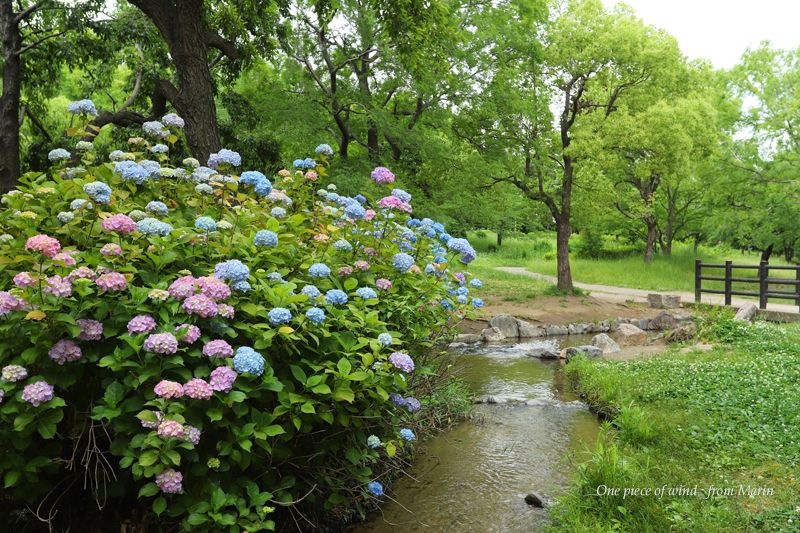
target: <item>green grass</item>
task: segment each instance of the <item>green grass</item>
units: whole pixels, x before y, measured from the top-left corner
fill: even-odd
[[[719,346],[711,352],[671,353],[645,361],[627,362],[607,362],[577,358],[566,366],[568,376],[588,402],[610,419],[592,458],[579,467],[574,487],[553,509],[555,531],[798,531],[800,527],[800,476],[797,467],[800,457],[800,334],[800,325],[737,324],[726,317],[707,321],[704,331]],[[617,487],[698,487],[698,495],[630,496],[597,496],[598,486]],[[740,486],[771,488],[774,494],[751,497],[739,494]],[[734,489],[735,495],[706,498],[709,487]]]
[[[523,303],[534,300],[539,296],[560,294],[554,284],[534,279],[528,276],[503,272],[494,269],[493,265],[479,259],[470,265],[470,272],[482,280],[484,289],[475,292],[485,299],[489,296],[504,302]]]
[[[708,263],[722,263],[726,260],[731,260],[736,264],[758,264],[761,255],[754,253],[745,253],[722,246],[718,247],[700,246],[696,256],[691,244],[676,243],[670,257],[656,256],[651,264],[645,264],[640,251],[607,238],[604,248],[610,256],[599,259],[582,258],[575,252],[581,248],[581,236],[573,236],[571,243],[571,266],[573,279],[578,282],[619,286],[649,290],[694,292],[695,259]],[[500,248],[496,247],[496,236],[489,231],[471,232],[469,238],[479,253],[478,265],[485,268],[500,266],[521,266],[533,272],[556,276],[555,237],[553,233],[539,233],[506,238]],[[756,277],[756,270],[735,271],[738,277]],[[757,291],[757,285],[735,284],[734,289]],[[704,282],[704,287],[720,289],[724,286],[719,282]],[[787,264],[775,256],[770,263],[778,265]],[[770,276],[781,277],[791,275],[787,273],[773,272]],[[714,271],[705,275],[722,275],[722,271]],[[790,301],[777,300],[786,303]]]

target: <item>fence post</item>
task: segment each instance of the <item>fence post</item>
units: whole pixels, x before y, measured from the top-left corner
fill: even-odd
[[[725,302],[726,307],[732,304],[732,265],[732,261],[728,260],[725,263]]]
[[[697,304],[701,303],[701,278],[702,264],[700,259],[695,260],[695,303]]]
[[[797,266],[796,267],[796,280],[797,282],[795,286],[796,297],[795,304],[800,307],[800,265],[799,265]]]
[[[759,267],[759,309],[767,309],[767,301],[768,285],[767,281],[769,266],[766,261],[761,261]]]

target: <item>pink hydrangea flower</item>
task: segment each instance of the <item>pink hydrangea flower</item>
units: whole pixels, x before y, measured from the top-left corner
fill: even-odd
[[[413,274],[417,274],[421,272],[421,270],[419,266],[415,264],[410,267],[409,268],[409,272]]]
[[[26,307],[27,303],[24,299],[18,298],[6,291],[0,291],[0,315],[5,315],[13,311],[21,310]]]
[[[85,266],[81,266],[76,269],[72,270],[67,276],[71,281],[77,279],[93,279],[96,277],[96,273],[90,268]]]
[[[217,314],[218,310],[216,303],[209,297],[203,294],[196,294],[185,299],[182,305],[183,310],[192,315],[196,315],[205,318],[213,317]]]
[[[29,272],[21,272],[13,277],[13,282],[17,287],[21,288],[25,288],[33,285],[37,282]]]
[[[339,276],[347,276],[351,275],[354,271],[352,267],[348,266],[343,266],[339,268],[338,273]]]
[[[155,353],[162,354],[173,354],[177,352],[178,346],[177,338],[171,333],[161,333],[157,334],[151,334],[145,339],[144,346],[145,350]]]
[[[167,380],[162,380],[154,387],[154,391],[159,397],[168,399],[175,398],[179,398],[183,396],[183,387],[178,382]]]
[[[59,275],[54,275],[54,276],[47,278],[45,287],[43,289],[44,293],[53,295],[57,297],[69,297],[72,293],[72,284],[68,278],[63,278]]]
[[[190,275],[186,275],[177,279],[169,286],[168,291],[172,297],[178,300],[184,300],[195,293],[196,281],[194,277]]]
[[[116,243],[107,243],[100,249],[100,253],[105,257],[118,256],[122,254],[123,252],[122,248]]]
[[[201,293],[216,301],[224,300],[231,296],[231,289],[224,281],[212,276],[204,276],[196,279],[196,286],[200,289]]]
[[[371,174],[371,179],[377,184],[382,184],[393,183],[395,180],[395,176],[388,168],[384,167],[376,167]]]
[[[229,367],[225,366],[215,368],[211,373],[209,382],[212,389],[219,392],[230,392],[232,388],[237,375],[236,371]]]
[[[77,324],[81,329],[77,339],[84,340],[101,340],[103,333],[103,324],[97,320],[87,319],[77,319]]]
[[[56,239],[43,234],[40,234],[29,238],[26,242],[25,249],[28,250],[37,251],[50,258],[54,257],[61,248],[60,242]]]
[[[77,251],[71,250],[58,253],[53,257],[53,261],[58,261],[62,263],[68,267],[74,266],[78,261],[72,256],[78,253]]]
[[[184,432],[184,426],[180,423],[176,421],[172,420],[163,420],[158,424],[157,432],[160,437],[169,437],[178,438],[183,436]]]
[[[130,335],[144,333],[154,330],[157,326],[157,324],[153,317],[147,314],[142,314],[134,317],[128,322],[127,327],[128,332]]]
[[[117,272],[112,271],[101,275],[95,281],[98,286],[104,291],[119,291],[127,289],[127,281],[124,275]]]
[[[326,242],[330,240],[330,239],[329,235],[325,234],[319,233],[314,235],[314,240],[320,242]]]
[[[166,469],[156,476],[156,484],[164,494],[175,494],[182,491],[182,474],[171,469]]]
[[[411,213],[412,209],[411,205],[394,196],[389,196],[382,198],[379,202],[380,207],[384,208],[395,209],[399,209],[405,212]]]
[[[194,399],[199,399],[206,400],[211,398],[214,392],[209,383],[202,379],[198,378],[190,379],[183,387],[184,395]]]
[[[36,382],[25,386],[22,395],[22,400],[29,403],[35,407],[54,398],[54,387],[45,381],[38,381]]]
[[[105,231],[121,234],[129,234],[136,231],[136,223],[128,216],[124,214],[115,214],[102,220],[102,226]]]
[[[163,419],[163,413],[160,411],[148,411],[154,414],[157,421],[156,422],[152,422],[145,420],[140,420],[141,426],[148,429],[157,429],[158,426]]]
[[[376,215],[377,214],[375,210],[371,209],[367,209],[365,212],[364,220],[369,221],[373,220]]]
[[[235,311],[233,307],[227,304],[217,304],[218,315],[227,319],[233,319],[235,315]]]
[[[306,178],[311,181],[317,181],[318,177],[318,176],[317,172],[313,171],[308,171],[305,175]]]
[[[52,360],[60,365],[70,362],[76,361],[80,359],[82,355],[80,347],[73,340],[65,340],[63,339],[56,342],[47,353]]]
[[[203,348],[203,354],[209,357],[218,357],[223,358],[228,357],[232,357],[234,352],[233,348],[225,340],[219,339],[217,340],[213,340],[207,343]]]
[[[354,263],[354,267],[357,269],[361,271],[365,271],[369,270],[370,266],[369,262],[363,260],[359,260]]]
[[[380,278],[376,280],[375,284],[378,289],[383,290],[390,290],[393,286],[392,282],[389,280],[384,278]]]
[[[180,337],[180,342],[191,344],[195,342],[200,338],[201,334],[201,330],[197,326],[189,324],[181,324],[175,329]]]
[[[365,255],[372,257],[373,257],[377,256],[377,252],[375,248],[369,247],[365,247],[363,251],[364,251]]]

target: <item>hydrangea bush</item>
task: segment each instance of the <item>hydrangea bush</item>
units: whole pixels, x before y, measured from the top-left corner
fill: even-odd
[[[83,167],[71,167],[61,152],[52,154],[53,172],[26,175],[17,189],[4,196],[0,222],[0,476],[11,499],[32,506],[45,500],[65,518],[113,502],[119,521],[152,513],[195,530],[272,530],[283,506],[297,504],[339,513],[384,492],[380,479],[390,461],[414,440],[413,413],[421,407],[413,392],[415,376],[427,371],[422,355],[454,318],[483,303],[471,294],[481,284],[460,269],[476,256],[466,240],[451,238],[440,223],[413,218],[410,195],[392,187],[396,176],[383,167],[364,178],[366,194],[352,198],[339,196],[334,187],[320,188],[332,151],[325,145],[272,178],[246,168],[236,151],[221,149],[203,166],[197,160],[171,161],[169,152],[183,125],[182,118],[172,115],[144,124],[143,133],[102,163],[87,149]],[[81,101],[74,112],[91,115],[93,106]]]

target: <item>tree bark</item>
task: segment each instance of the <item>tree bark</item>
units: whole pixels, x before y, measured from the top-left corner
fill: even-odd
[[[557,286],[560,290],[571,293],[574,289],[571,274],[569,252],[569,241],[571,234],[571,227],[569,217],[562,215],[557,221]]]
[[[499,249],[502,245],[503,237],[502,231],[498,231],[496,235],[496,244]]]
[[[760,259],[761,262],[769,262],[771,256],[774,248],[774,244],[770,244],[769,246],[762,251]]]
[[[19,116],[22,66],[19,53],[21,46],[21,36],[11,0],[1,0],[0,5],[0,31],[2,35],[2,47],[3,63],[2,67],[3,87],[0,99],[0,193],[7,192],[15,187],[20,174],[19,131]]]
[[[653,259],[656,239],[657,237],[657,227],[655,219],[652,217],[645,217],[645,223],[647,228],[646,247],[644,257],[645,263],[651,263]]]

